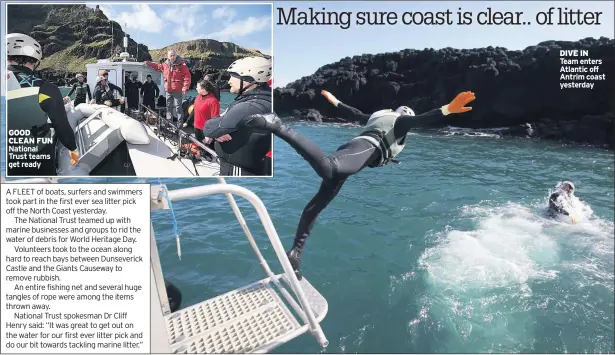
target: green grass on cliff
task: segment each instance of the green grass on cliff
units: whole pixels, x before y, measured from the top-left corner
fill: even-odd
[[[82,43],[78,42],[70,47],[55,53],[48,57],[43,59],[40,66],[40,69],[49,69],[74,73],[87,71],[86,70],[85,64],[96,63],[97,59],[95,58],[85,58],[84,56],[76,57],[73,52],[74,49]]]
[[[234,57],[238,59],[241,58],[255,55],[255,53],[217,53],[209,50],[203,52],[196,50],[190,50],[188,51],[179,51],[179,55],[183,58],[206,60],[212,57]],[[162,49],[163,50],[150,50],[149,52],[155,62],[159,62],[161,59],[166,58],[166,50]]]

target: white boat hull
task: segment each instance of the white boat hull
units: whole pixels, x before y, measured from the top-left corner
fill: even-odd
[[[193,163],[190,159],[177,157],[173,159],[167,159],[177,153],[177,148],[173,143],[160,140],[151,127],[107,106],[83,103],[75,107],[70,103],[65,106],[70,125],[75,132],[80,154],[79,162],[74,166],[70,164],[70,153],[68,149],[59,144],[57,149],[58,175],[67,176],[87,176],[109,156],[123,141],[128,148],[128,154],[136,175],[140,177],[166,177],[213,176],[219,174],[219,167],[218,163],[202,162]],[[118,167],[120,171],[125,167]]]

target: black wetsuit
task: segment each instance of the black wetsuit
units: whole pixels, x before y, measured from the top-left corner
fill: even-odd
[[[137,110],[139,107],[139,91],[142,87],[142,83],[138,81],[134,81],[128,80],[125,84],[126,97],[128,101],[128,108]]]
[[[141,94],[143,97],[143,105],[147,106],[153,110],[155,110],[155,100],[158,96],[160,91],[156,83],[152,81],[148,82],[146,81],[141,88]]]
[[[257,114],[268,114],[272,112],[271,95],[271,89],[267,86],[262,86],[245,93],[238,97],[223,115],[208,120],[205,125],[203,135],[214,139],[229,134],[232,140],[224,142],[214,142],[215,149],[220,159],[220,176],[271,176],[270,166],[267,162],[267,153],[271,150],[272,138],[271,133],[260,133],[248,128],[238,128],[237,124],[247,117]]]
[[[273,133],[293,147],[312,167],[323,180],[317,193],[304,209],[297,228],[294,242],[291,250],[301,252],[318,216],[337,195],[347,178],[376,162],[381,158],[380,150],[375,148],[373,144],[363,139],[354,139],[339,147],[333,154],[326,156],[315,143],[291,129],[280,124],[279,129],[274,129]],[[434,124],[439,124],[444,117],[440,109],[435,109],[417,116],[402,115],[397,118],[394,128],[394,135],[396,139],[403,139],[399,144],[403,144],[409,130],[417,126],[425,127]],[[364,125],[371,116],[363,113],[357,109],[340,102],[338,106],[341,114],[351,120],[359,122]],[[300,254],[297,262],[297,257],[289,257],[294,269],[298,270],[300,259]]]
[[[551,217],[554,217],[560,214],[567,216],[571,214],[566,210],[565,206],[562,206],[561,202],[559,200],[560,196],[562,196],[563,192],[559,191],[555,191],[557,192],[552,193],[549,198],[549,207],[548,212]]]
[[[119,89],[118,87],[114,85],[109,83],[109,87],[106,91],[101,85],[97,85],[94,92],[94,96],[96,104],[104,105],[104,101],[111,101],[111,105],[112,107],[120,105],[120,100],[115,98],[112,91]]]
[[[84,82],[78,82],[73,85],[71,90],[67,95],[69,98],[72,93],[76,91],[74,102],[74,106],[91,101],[92,100],[92,96],[89,85]],[[86,99],[86,94],[87,96],[87,102]]]
[[[118,91],[118,92],[120,96],[124,96],[124,93],[122,89],[118,86],[110,82],[106,82],[109,88],[111,93],[115,90]],[[96,92],[101,92],[102,95],[105,91],[100,88],[101,87],[100,83],[97,83],[94,90],[94,97],[96,101],[94,101],[98,104],[104,104],[104,99],[103,101],[99,101],[96,96]],[[125,111],[125,105],[120,103],[119,99],[115,99],[115,97],[114,96],[111,100],[112,102],[112,106],[116,106],[120,105],[120,110],[123,114]]]
[[[57,86],[41,79],[34,74],[32,70],[24,66],[16,65],[8,65],[7,70],[12,71],[19,82],[22,88],[31,87],[39,87],[39,100],[42,95],[47,98],[39,102],[40,108],[46,113],[51,122],[50,126],[54,128],[56,138],[70,151],[75,151],[77,147],[74,132],[68,120],[65,109],[62,94]],[[35,175],[42,176],[52,176],[57,175],[56,164],[55,144],[48,144],[40,154],[49,154],[51,160],[42,160],[40,168]],[[19,176],[32,175],[32,168],[8,168],[7,176]],[[13,162],[9,158],[8,163]],[[9,120],[14,118],[6,118]],[[42,134],[45,132],[38,132]]]

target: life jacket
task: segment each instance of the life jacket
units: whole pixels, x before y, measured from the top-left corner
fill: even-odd
[[[36,153],[42,152],[46,146],[53,144],[52,136],[47,113],[41,110],[39,93],[40,87],[35,85],[35,81],[42,80],[31,75],[9,72],[9,84],[7,87],[7,130],[27,130],[30,134],[20,138],[33,138],[33,144],[26,144],[30,147],[36,147]],[[14,78],[10,78],[11,74]]]
[[[395,139],[394,130],[395,124],[397,119],[401,114],[391,110],[381,110],[372,114],[365,127],[367,129],[359,136],[353,139],[362,139],[369,142],[379,149],[381,158],[368,166],[372,167],[379,167],[389,163],[404,149],[406,136],[399,139]]]
[[[97,89],[103,92],[100,98],[100,102],[98,102],[96,103],[101,103],[108,100],[112,100],[115,99],[115,96],[112,89],[109,87],[103,88],[105,87],[99,86]]]

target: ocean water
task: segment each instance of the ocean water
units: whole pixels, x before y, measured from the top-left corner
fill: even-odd
[[[303,259],[303,274],[328,299],[329,311],[321,326],[331,344],[323,350],[308,333],[276,349],[275,353],[562,353],[614,353],[614,156],[612,151],[562,145],[551,142],[500,138],[487,134],[475,135],[462,131],[455,133],[411,133],[399,165],[365,170],[349,179],[337,197],[320,216],[308,240]],[[173,202],[182,244],[182,261],[177,256],[170,211],[154,211],[152,216],[165,276],[183,290],[182,308],[266,277],[224,197],[216,196]],[[319,187],[319,179],[307,164],[285,142],[276,138],[274,178],[226,180],[253,190],[265,203],[285,247],[290,247],[301,211]],[[577,186],[579,225],[543,218],[550,189],[561,180],[572,180]],[[359,127],[293,123],[293,128],[315,140],[328,153],[360,132]],[[254,209],[238,197],[238,203],[258,243],[274,272],[282,272]],[[162,179],[170,190],[215,182],[207,178]],[[142,179],[103,179],[99,182],[146,182]]]

